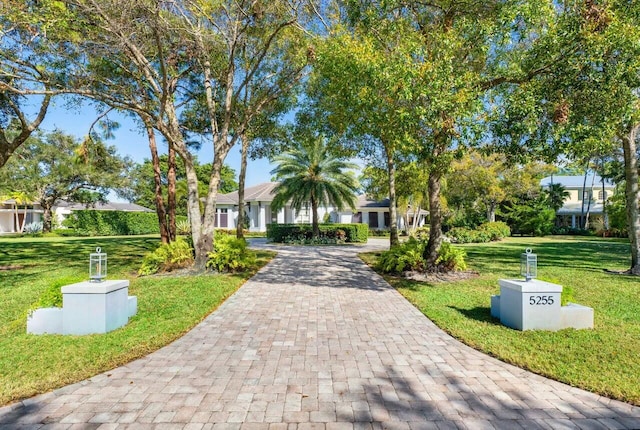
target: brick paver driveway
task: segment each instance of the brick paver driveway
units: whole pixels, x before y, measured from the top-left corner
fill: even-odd
[[[194,330],[176,342],[140,360],[87,380],[0,410],[0,428],[146,428],[315,429],[390,428],[395,429],[462,428],[478,429],[559,428],[640,428],[640,409],[557,383],[500,362],[467,347],[445,334],[357,259],[353,248],[280,248],[280,255]]]

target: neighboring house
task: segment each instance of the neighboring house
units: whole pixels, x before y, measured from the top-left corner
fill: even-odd
[[[16,202],[12,199],[0,201],[0,234],[16,233],[20,231],[20,225],[24,224],[25,226],[32,223],[42,221],[42,217],[43,211],[40,205],[36,203],[31,203],[26,205],[27,210],[25,215],[24,205],[17,205],[18,213],[18,217],[16,220]]]
[[[614,192],[615,184],[606,178],[604,181],[604,191],[603,188],[603,181],[601,177],[590,173],[585,180],[585,176],[559,176],[547,177],[541,180],[540,185],[544,188],[548,188],[551,183],[556,184],[561,184],[569,193],[569,197],[564,203],[563,207],[559,209],[556,215],[557,217],[558,225],[563,226],[577,228],[583,225],[583,217],[587,217],[588,211],[588,225],[593,225],[599,223],[604,223],[605,217],[604,209],[606,200],[610,199]]]
[[[295,211],[288,205],[278,211],[272,210],[271,205],[275,196],[272,192],[278,183],[269,182],[245,188],[245,211],[248,221],[248,226],[249,231],[265,232],[267,224],[273,223],[284,224],[288,223],[301,224],[310,224],[312,215],[310,207],[303,208],[299,211]],[[368,224],[370,229],[381,230],[389,228],[389,200],[378,201],[370,200],[363,195],[358,197],[355,211],[348,209],[344,211],[337,211],[332,207],[319,207],[318,215],[321,222],[329,215],[331,222],[338,223],[363,223]],[[228,229],[236,228],[238,217],[238,191],[218,195],[216,214],[216,227]],[[419,216],[424,217],[426,212],[422,211]],[[399,227],[403,225],[399,216]]]
[[[53,207],[54,217],[60,225],[73,211],[80,210],[118,211],[131,212],[154,212],[154,211],[145,207],[132,203],[123,203],[113,202],[101,203],[99,202],[88,206],[81,203],[71,203],[63,201],[60,201]]]

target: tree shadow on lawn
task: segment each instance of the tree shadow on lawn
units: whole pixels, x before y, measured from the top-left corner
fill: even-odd
[[[598,241],[554,242],[550,241],[532,244],[531,247],[538,258],[538,267],[563,268],[568,268],[599,272],[611,267],[627,266],[630,256],[629,245],[625,243]],[[507,268],[513,268],[513,272],[517,273],[519,269],[520,255],[525,249],[514,244],[499,244],[495,246],[480,247],[474,244],[466,247],[468,257],[467,261],[474,267],[481,271],[495,270],[496,267]]]
[[[469,309],[450,305],[446,307],[454,310],[458,312],[467,318],[470,319],[481,322],[488,323],[492,325],[501,325],[500,320],[491,316],[491,308],[486,306],[477,306]]]
[[[110,260],[110,264],[129,264],[133,261],[139,261],[145,253],[155,248],[160,243],[158,238],[143,238],[132,236],[131,238],[115,237],[76,238],[55,241],[31,240],[22,238],[15,241],[3,241],[0,245],[0,265],[62,265],[74,267],[84,267],[88,264],[89,254],[95,252],[96,247],[101,247],[102,251],[113,256]]]

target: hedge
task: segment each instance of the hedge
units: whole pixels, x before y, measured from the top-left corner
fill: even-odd
[[[63,223],[63,225],[74,230],[78,235],[101,236],[128,235],[159,234],[159,228],[157,215],[153,212],[100,211],[96,210],[75,210]]]
[[[346,237],[346,242],[355,243],[366,243],[368,238],[369,230],[368,225],[359,223],[355,224],[320,224],[319,227],[321,237],[335,237],[337,230],[344,230]],[[312,235],[312,225],[306,224],[267,224],[267,238],[274,242],[282,243],[287,236],[294,237],[304,236],[310,238]]]

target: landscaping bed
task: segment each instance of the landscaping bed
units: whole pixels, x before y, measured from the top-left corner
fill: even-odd
[[[625,240],[576,237],[551,238],[509,238],[500,242],[461,245],[467,253],[467,263],[470,269],[478,271],[480,275],[476,278],[451,282],[417,282],[398,276],[384,275],[389,283],[442,329],[470,346],[510,363],[548,377],[609,397],[640,405],[640,294],[640,278],[606,273],[603,269],[622,270],[628,268],[630,247]],[[521,332],[506,327],[490,316],[490,295],[499,293],[498,278],[519,278],[519,256],[529,246],[538,256],[538,278],[572,288],[575,302],[595,308],[595,326],[593,330],[529,331]],[[371,266],[376,260],[378,253],[363,253],[360,257]]]
[[[12,270],[2,271],[0,286],[0,390],[0,405],[48,391],[92,376],[148,354],[180,337],[213,311],[275,254],[267,251],[258,251],[258,263],[249,271],[232,275],[209,274],[197,275],[136,277],[136,272],[145,253],[156,248],[159,243],[159,236],[137,237],[121,237],[81,238],[0,238],[0,266],[16,266]],[[46,335],[26,335],[26,314],[54,279],[77,277],[88,279],[88,256],[98,245],[108,254],[108,279],[130,279],[129,294],[138,297],[138,312],[125,327],[103,335],[74,336]]]

